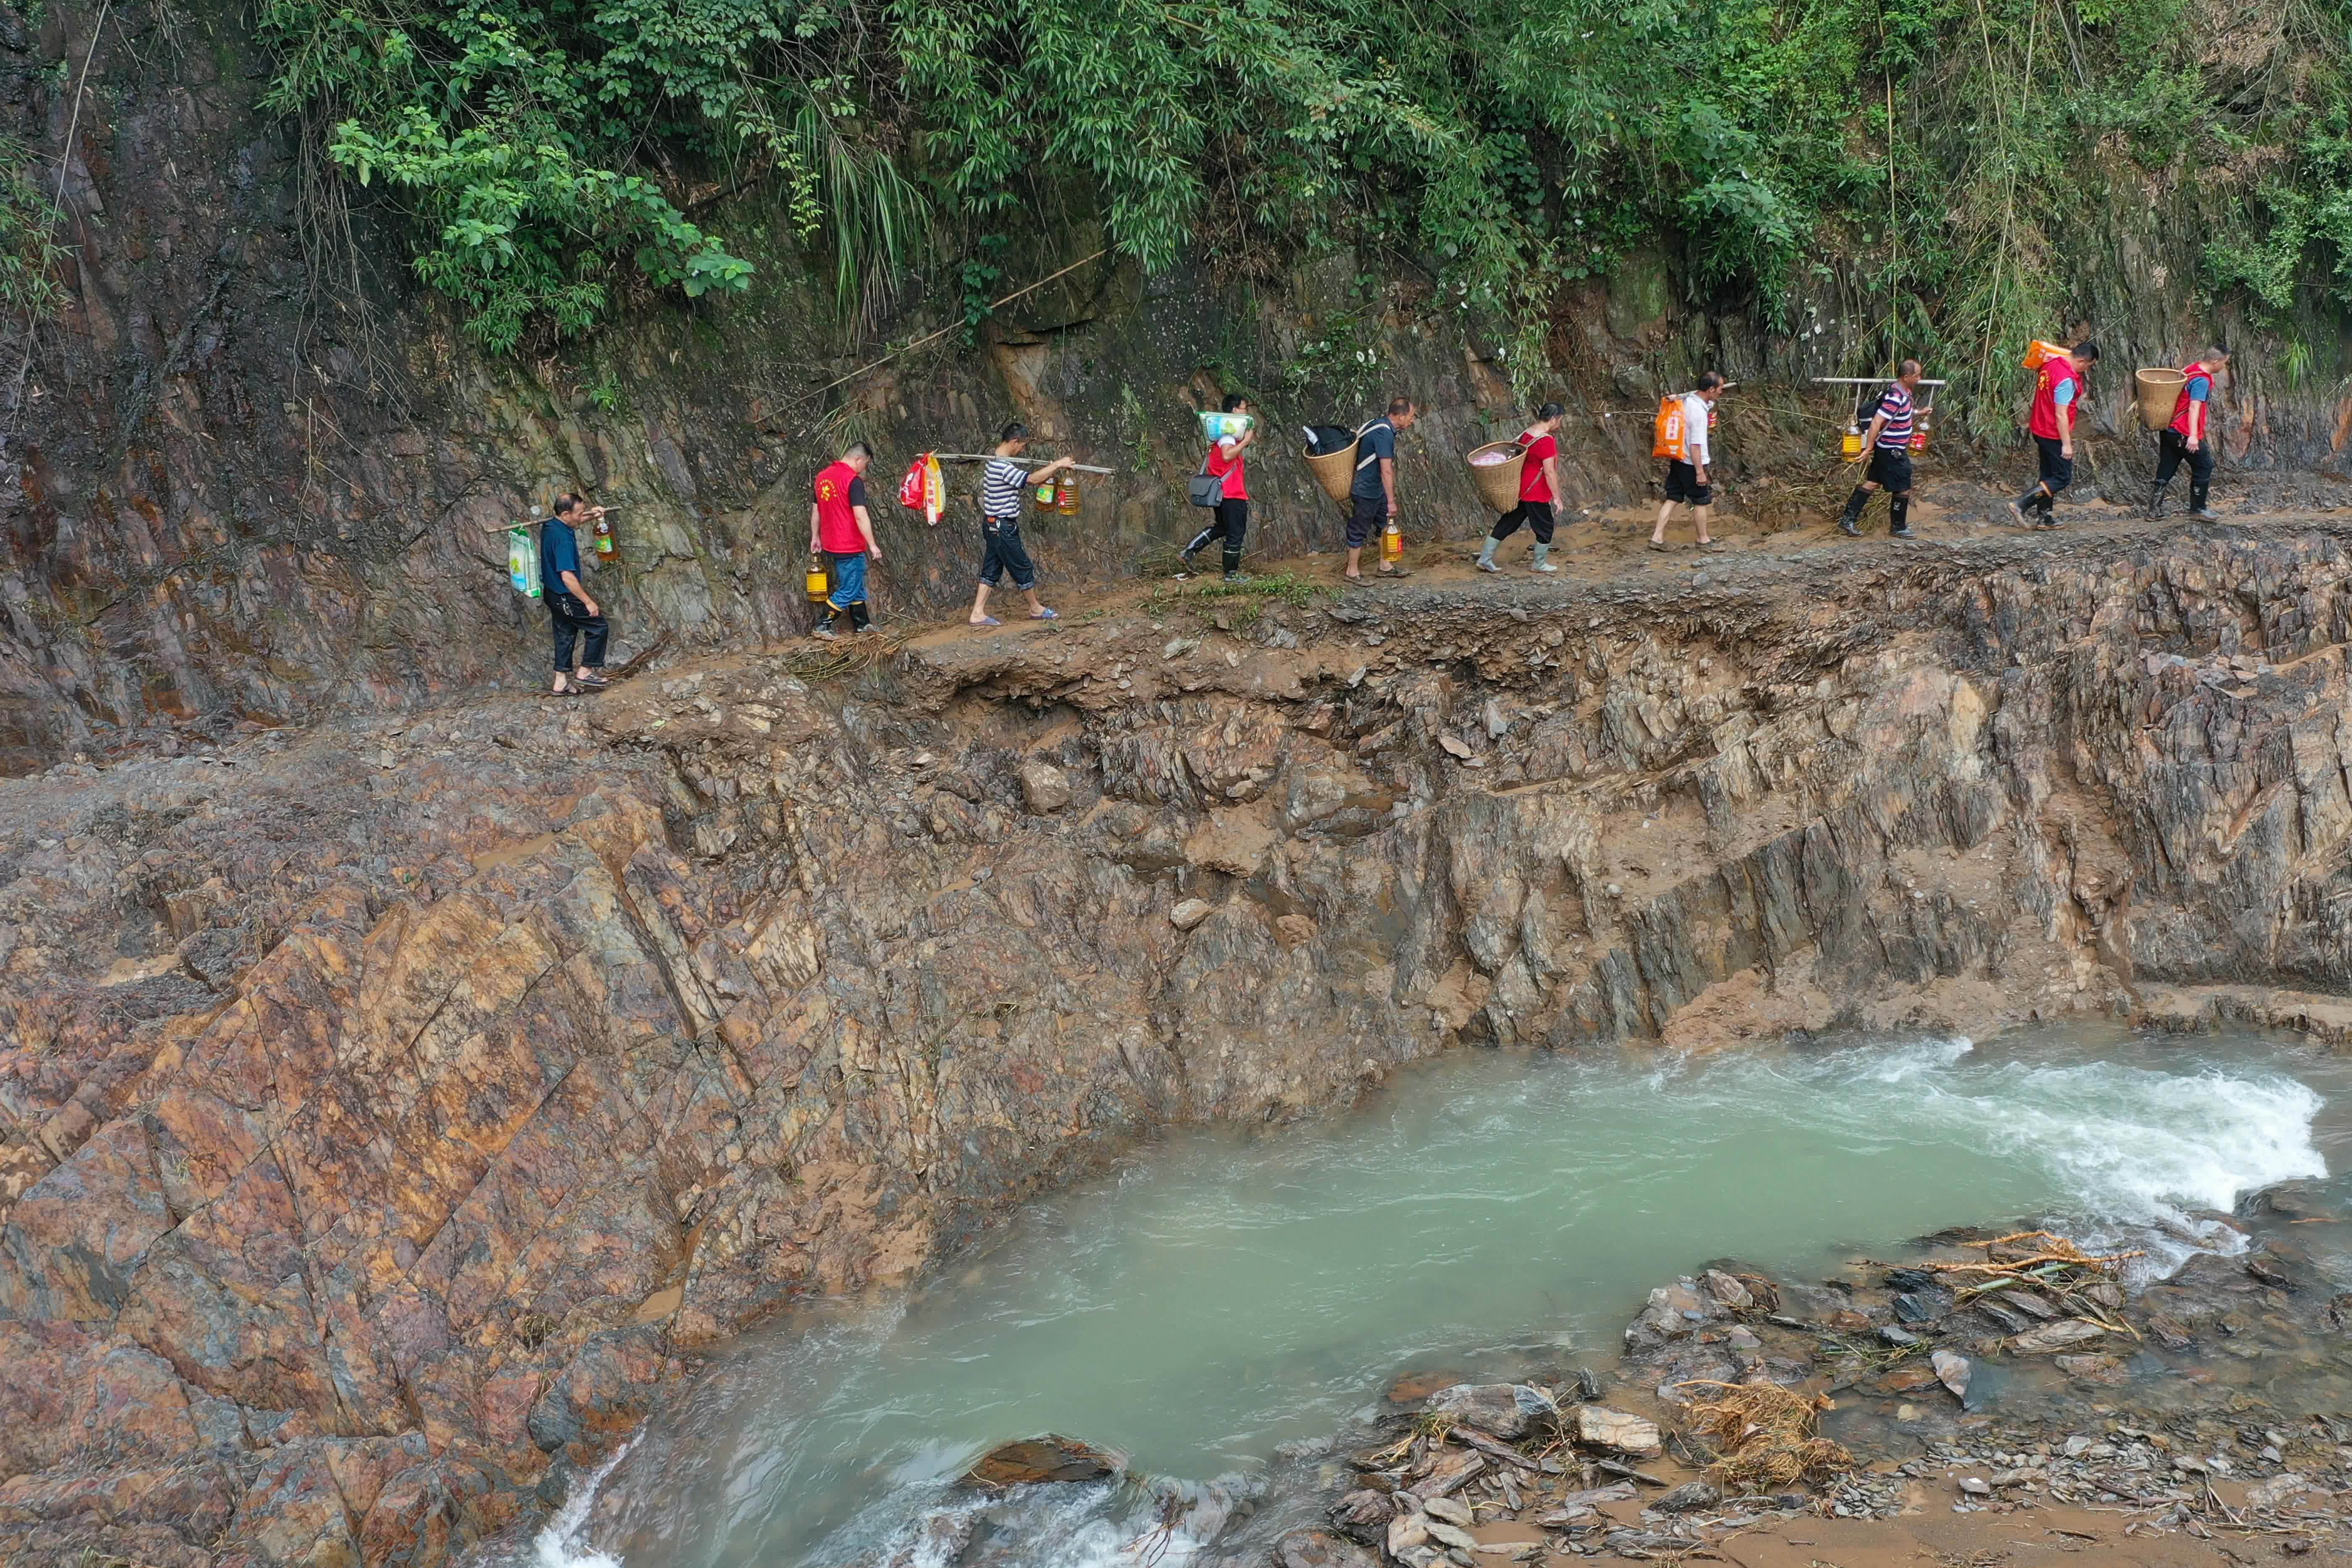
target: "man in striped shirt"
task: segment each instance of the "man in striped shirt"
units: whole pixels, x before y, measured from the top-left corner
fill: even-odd
[[[1913,480],[1910,447],[1916,419],[1913,396],[1923,370],[1918,361],[1906,358],[1899,366],[1897,377],[1881,392],[1864,443],[1870,458],[1864,480],[1850,495],[1837,524],[1847,536],[1859,536],[1859,522],[1873,493],[1883,486],[1890,494],[1890,536],[1902,539],[1914,537],[1906,521]]]
[[[968,621],[974,626],[996,626],[1002,622],[987,614],[988,596],[1007,571],[1028,599],[1031,619],[1057,619],[1057,613],[1041,604],[1036,590],[1036,573],[1020,536],[1020,517],[1025,488],[1076,465],[1074,458],[1058,458],[1030,474],[1016,460],[1028,444],[1030,430],[1016,420],[1004,428],[983,473],[981,500],[983,515],[983,553],[978,574],[978,589]]]

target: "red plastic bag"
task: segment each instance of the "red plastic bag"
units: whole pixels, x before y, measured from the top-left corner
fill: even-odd
[[[932,454],[927,452],[918,456],[904,477],[899,492],[899,501],[906,507],[924,512],[928,523],[936,526],[943,510],[944,500],[943,479],[940,466]]]

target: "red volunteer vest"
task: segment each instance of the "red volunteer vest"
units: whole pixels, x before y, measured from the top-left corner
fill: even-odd
[[[2079,426],[2084,415],[2082,379],[2069,360],[2054,358],[2042,365],[2038,373],[2037,388],[2032,407],[2029,428],[2034,436],[2051,439],[2062,439],[2056,418],[2055,393],[2059,385],[2070,382],[2075,384],[2070,417],[2074,425]]]
[[[2177,396],[2175,412],[2169,427],[2186,439],[2190,433],[2189,425],[2189,412],[2192,403],[2186,380],[2181,390]],[[2209,380],[2209,395],[2204,428],[2200,435],[2200,439],[2210,437],[2213,409],[2210,395],[2210,385],[2215,373],[2200,361],[2187,366],[2184,373],[2189,382],[2202,375]]]

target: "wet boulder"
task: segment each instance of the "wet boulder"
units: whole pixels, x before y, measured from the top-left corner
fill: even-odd
[[[1460,1384],[1439,1390],[1428,1397],[1425,1409],[1507,1440],[1517,1440],[1541,1425],[1558,1421],[1559,1413],[1550,1395],[1529,1385],[1504,1384]]]
[[[1019,1485],[1093,1481],[1108,1478],[1125,1468],[1126,1456],[1050,1433],[1041,1437],[1005,1443],[983,1456],[959,1479],[961,1486],[996,1492]]]
[[[1627,1351],[1638,1353],[1651,1352],[1676,1340],[1685,1338],[1721,1314],[1721,1309],[1711,1296],[1704,1296],[1694,1280],[1686,1277],[1671,1285],[1652,1289],[1646,1308],[1625,1331]]]
[[[1397,1514],[1396,1502],[1387,1494],[1369,1487],[1347,1492],[1329,1510],[1329,1516],[1336,1528],[1366,1543],[1377,1543],[1384,1538],[1391,1521]]]

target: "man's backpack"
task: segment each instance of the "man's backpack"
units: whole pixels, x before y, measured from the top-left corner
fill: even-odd
[[[1654,427],[1654,458],[1683,462],[1689,461],[1689,434],[1685,403],[1682,395],[1671,395],[1662,399]]]

